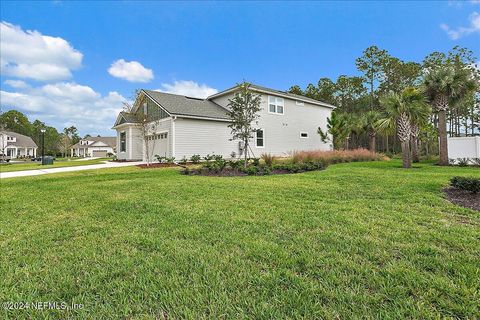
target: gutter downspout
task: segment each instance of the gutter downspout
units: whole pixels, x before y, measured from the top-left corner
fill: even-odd
[[[172,133],[172,151],[171,149],[172,155],[171,155],[174,159],[175,157],[175,122],[177,118],[176,116],[172,116],[172,123],[171,127]]]

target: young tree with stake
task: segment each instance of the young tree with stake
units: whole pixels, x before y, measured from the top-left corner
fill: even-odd
[[[254,126],[254,124],[259,117],[260,106],[261,100],[261,96],[253,93],[250,89],[250,83],[244,82],[239,85],[240,90],[237,91],[232,99],[229,99],[229,105],[230,110],[228,114],[232,121],[228,126],[231,130],[232,137],[231,140],[239,140],[244,142],[244,151],[245,167],[247,166],[249,142],[254,136],[254,133],[258,130]]]

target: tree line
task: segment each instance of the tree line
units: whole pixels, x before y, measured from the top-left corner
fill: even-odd
[[[10,110],[0,114],[0,130],[5,130],[14,132],[31,137],[38,147],[37,153],[39,156],[42,152],[42,134],[41,130],[45,128],[45,154],[59,156],[57,155],[67,156],[70,152],[70,147],[81,139],[75,126],[65,127],[62,132],[58,132],[56,128],[47,125],[43,122],[37,119],[32,122],[22,113],[16,110]],[[86,135],[87,137],[91,135]]]
[[[303,89],[297,85],[290,87],[289,92],[330,103],[337,107],[327,123],[328,132],[318,131],[322,138],[327,139],[329,134],[333,136],[333,144],[335,148],[350,148],[367,147],[371,150],[394,154],[408,148],[415,162],[420,154],[428,157],[439,152],[439,134],[442,148],[446,148],[446,136],[475,135],[480,134],[480,99],[478,83],[480,76],[473,51],[457,46],[448,52],[434,52],[426,56],[422,62],[404,61],[375,46],[371,46],[364,51],[362,56],[356,59],[356,66],[361,76],[340,75],[336,80],[321,77],[316,85],[310,83]],[[399,123],[400,116],[408,120],[410,127],[406,128]],[[441,162],[445,162],[445,152],[441,152]],[[408,143],[405,136],[408,132]]]

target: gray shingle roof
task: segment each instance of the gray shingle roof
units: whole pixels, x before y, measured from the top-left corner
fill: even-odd
[[[160,105],[171,115],[200,117],[216,119],[228,120],[230,119],[225,108],[211,101],[203,99],[195,98],[149,90],[143,90],[146,94]]]
[[[9,131],[2,131],[1,133],[6,135],[11,136],[16,138],[16,142],[8,141],[7,142],[7,146],[28,147],[38,148],[38,147],[31,137],[27,136],[17,133]]]
[[[114,147],[116,146],[116,137],[90,137],[81,140],[95,141],[95,142],[99,141],[103,142],[113,148]],[[81,145],[78,143],[74,144],[76,145],[71,146],[71,148],[75,148],[79,147],[82,148],[86,148],[93,145]]]
[[[134,114],[122,111],[123,112],[120,112],[125,119],[127,123],[134,123],[138,122],[138,120],[136,116]]]
[[[309,102],[313,104],[321,105],[327,107],[332,108],[336,108],[336,107],[328,103],[314,99],[299,95],[290,93],[285,91],[278,90],[272,89],[254,84],[250,83],[250,88],[254,90],[258,90],[273,93],[271,94],[276,94],[285,96],[290,97],[293,99]],[[237,85],[213,95],[207,98],[208,99],[223,95],[223,94],[232,90],[238,87],[238,85]]]

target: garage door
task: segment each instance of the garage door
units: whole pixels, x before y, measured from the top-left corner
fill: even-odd
[[[168,156],[168,132],[165,132],[154,135],[148,137],[149,149],[149,151],[151,159],[154,159],[156,155],[163,156]]]
[[[93,152],[92,156],[95,157],[107,157],[107,150],[93,150]]]

